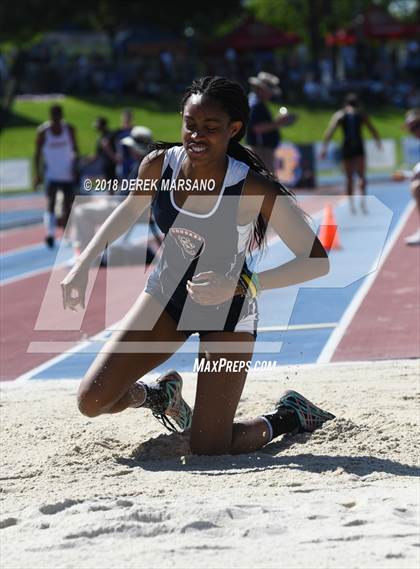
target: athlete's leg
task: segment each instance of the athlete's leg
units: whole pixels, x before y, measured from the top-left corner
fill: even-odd
[[[47,181],[45,190],[46,194],[47,202],[46,210],[43,217],[45,233],[45,241],[48,247],[53,247],[55,240],[56,224],[55,208],[56,198],[58,187],[55,182]]]
[[[177,325],[175,321],[161,306],[157,300],[147,293],[143,292],[119,325],[119,330],[115,331],[111,337],[101,350],[89,369],[79,388],[78,397],[79,410],[84,414],[91,417],[106,413],[112,413],[119,412],[127,408],[132,401],[129,389],[137,380],[168,359],[186,340],[186,333],[176,330]],[[160,351],[147,351],[147,343],[153,348],[159,347],[159,342],[171,342],[171,347],[166,346]],[[142,346],[134,344],[132,353],[127,353],[127,346],[121,346],[120,342],[146,343]],[[147,322],[156,322],[154,326],[147,326]]]
[[[50,213],[54,213],[55,207],[56,197],[58,189],[58,184],[55,182],[51,182],[51,181],[46,183],[46,189],[47,205],[46,210]]]
[[[269,442],[269,436],[267,424],[262,418],[234,423],[235,412],[240,399],[247,375],[247,362],[251,361],[254,343],[254,338],[252,334],[244,332],[212,332],[205,334],[200,343],[200,359],[210,362],[210,371],[202,371],[198,373],[197,389],[192,422],[190,446],[193,453],[210,455],[217,454],[249,452],[257,449]],[[241,343],[244,347],[244,352],[238,353],[229,353],[229,342]],[[214,342],[226,344],[226,351],[214,353],[209,343]]]
[[[47,243],[50,246],[52,246],[54,240],[56,227],[55,208],[56,197],[58,188],[57,184],[50,181],[46,183],[45,191],[47,200],[46,210],[44,214],[44,225]]]
[[[71,211],[75,196],[74,191],[74,187],[72,183],[62,185],[63,197],[63,229],[65,230],[70,217]]]
[[[346,181],[346,193],[348,197],[349,201],[349,206],[352,213],[356,212],[355,211],[354,200],[353,193],[354,195],[354,183],[353,178],[355,171],[355,166],[353,158],[345,158],[343,161],[344,170]]]
[[[367,186],[366,173],[366,161],[363,155],[354,158],[355,165],[355,170],[357,175],[359,179],[359,185],[361,196],[361,209],[363,213],[367,213],[366,198],[366,190]]]
[[[361,194],[364,195],[366,194],[367,181],[366,180],[366,161],[364,156],[358,156],[354,158],[354,168],[356,173],[359,178],[359,186]]]

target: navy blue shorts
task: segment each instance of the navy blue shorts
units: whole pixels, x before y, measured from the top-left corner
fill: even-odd
[[[243,298],[237,294],[232,301],[227,301],[231,304],[229,309],[224,327],[221,331],[234,332],[247,332],[252,334],[255,338],[257,337],[258,309],[256,299],[252,299],[248,297]],[[184,305],[177,302],[172,298],[168,299],[164,296],[159,280],[153,272],[149,277],[145,291],[156,299],[178,325],[183,311]],[[200,338],[206,334],[218,331],[201,329],[189,330],[180,330],[185,333],[188,338],[191,334],[198,333]],[[218,309],[216,305],[213,307],[206,306],[206,308]]]
[[[342,150],[342,158],[346,160],[365,156],[365,152],[363,144],[358,143],[360,144],[350,145],[343,145]]]

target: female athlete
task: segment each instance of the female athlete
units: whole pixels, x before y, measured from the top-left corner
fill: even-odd
[[[327,255],[288,191],[273,179],[259,159],[239,142],[245,133],[249,111],[247,97],[240,85],[222,77],[206,77],[193,82],[182,100],[182,144],[161,144],[142,161],[137,179],[150,182],[129,195],[107,219],[61,284],[64,308],[84,307],[89,267],[107,245],[127,231],[146,208],[152,208],[155,220],[165,236],[162,252],[145,288],[97,356],[80,385],[77,401],[81,412],[89,417],[120,412],[129,407],[146,407],[170,429],[190,430],[190,447],[193,454],[243,453],[256,450],[283,433],[312,431],[335,416],[318,408],[295,391],[288,391],[279,400],[273,411],[253,420],[233,422],[247,375],[248,363],[252,357],[258,319],[257,294],[262,291],[291,285],[324,275],[330,270]],[[193,412],[182,397],[182,379],[176,371],[167,372],[156,381],[147,383],[138,380],[168,359],[194,331],[200,334],[199,355],[208,363],[198,374],[197,390]],[[267,225],[271,226],[295,255],[294,259],[278,267],[256,274],[249,270],[246,261],[247,253],[254,249],[263,250]],[[199,182],[192,187],[209,182],[206,189],[186,191],[187,182]]]
[[[358,97],[354,94],[348,94],[345,99],[344,103],[344,107],[333,115],[324,136],[323,146],[321,150],[321,159],[326,157],[328,144],[339,125],[342,127],[344,137],[342,147],[342,155],[346,180],[346,191],[349,198],[350,209],[352,213],[356,213],[353,195],[354,193],[354,187],[353,178],[355,174],[359,177],[360,182],[361,202],[360,206],[363,213],[367,213],[366,198],[366,169],[365,152],[362,133],[362,126],[365,125],[369,130],[373,136],[379,149],[383,149],[378,132],[371,122],[366,112],[361,110]]]

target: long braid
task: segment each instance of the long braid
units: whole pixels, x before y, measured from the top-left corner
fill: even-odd
[[[248,165],[250,169],[258,173],[276,185],[278,194],[294,198],[294,194],[277,181],[273,173],[269,171],[261,159],[252,151],[239,143],[246,131],[250,111],[247,96],[239,83],[220,76],[207,76],[194,81],[184,94],[181,103],[181,111],[183,111],[186,104],[191,95],[200,94],[212,99],[226,112],[232,121],[242,121],[242,127],[230,141],[227,152],[229,156]],[[253,235],[248,247],[249,253],[255,248],[264,250],[266,243],[266,236],[267,222],[260,213],[254,225]],[[158,142],[153,145],[154,150],[165,150],[171,147],[183,145],[179,143]]]

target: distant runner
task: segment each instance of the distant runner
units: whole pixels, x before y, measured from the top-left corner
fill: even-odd
[[[352,213],[356,213],[355,203],[353,198],[354,190],[353,177],[355,173],[360,179],[361,205],[361,211],[366,214],[367,212],[366,199],[366,168],[365,151],[362,132],[362,126],[365,125],[369,130],[374,138],[379,149],[382,150],[382,144],[378,132],[371,122],[366,112],[361,109],[359,100],[356,94],[348,94],[345,99],[343,108],[335,113],[332,117],[324,136],[323,145],[321,152],[321,158],[325,159],[327,152],[327,147],[337,128],[341,126],[344,138],[342,146],[342,155],[346,179],[346,191],[349,198],[350,209]]]
[[[44,214],[45,240],[48,247],[54,247],[57,221],[55,214],[55,207],[57,191],[61,190],[64,196],[63,205],[63,215],[62,222],[64,228],[69,218],[74,197],[74,189],[76,181],[76,164],[78,156],[78,150],[74,127],[63,121],[63,111],[61,105],[53,105],[50,109],[50,121],[45,122],[38,128],[35,146],[34,164],[35,174],[34,189],[44,180],[47,199],[47,209]]]

